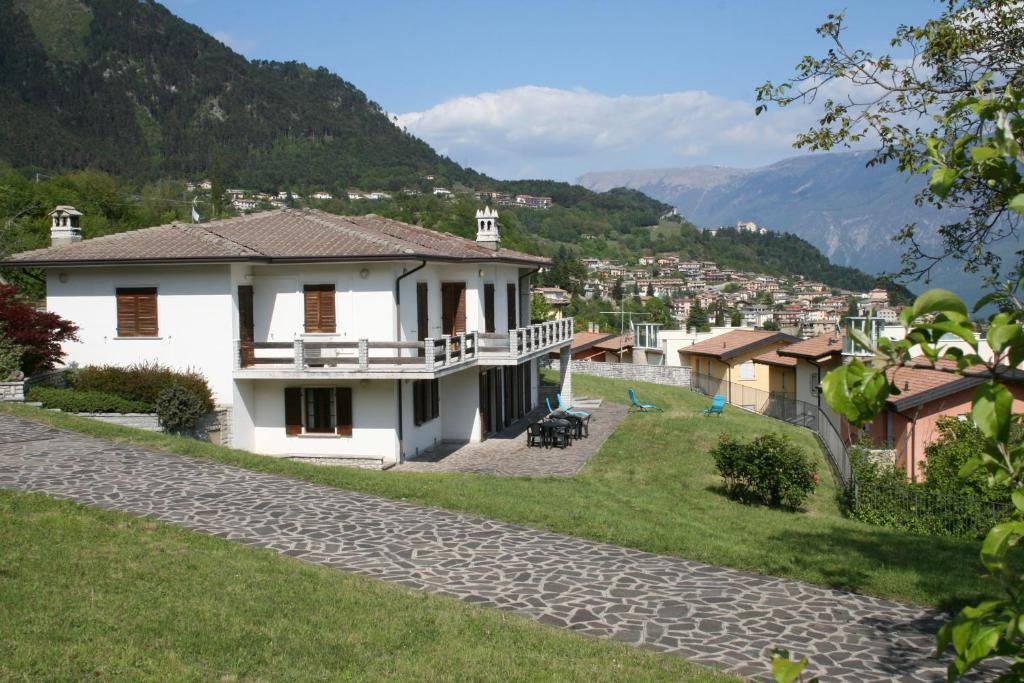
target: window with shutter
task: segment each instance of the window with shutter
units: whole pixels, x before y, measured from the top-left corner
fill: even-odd
[[[340,387],[335,389],[336,397],[336,413],[335,417],[336,427],[336,434],[343,436],[352,436],[353,429],[352,404],[352,389],[347,387]]]
[[[304,305],[305,333],[336,333],[335,285],[329,284],[321,285],[304,285]]]
[[[413,401],[414,423],[417,427],[439,417],[439,380],[418,380],[413,383]]]
[[[302,434],[302,393],[300,388],[294,387],[284,389],[285,405],[286,434],[291,435]]]
[[[495,291],[494,284],[487,282],[484,286],[484,314],[485,332],[490,333],[495,331]]]
[[[454,336],[466,332],[466,295],[464,282],[444,282],[442,286],[442,333]]]
[[[427,338],[429,331],[428,302],[428,284],[425,282],[418,282],[416,288],[417,312],[417,340],[422,341]],[[425,349],[421,348],[417,354],[421,357],[425,356]]]
[[[507,329],[512,330],[518,328],[517,306],[518,300],[516,284],[507,284]]]
[[[117,336],[124,337],[157,337],[158,331],[157,288],[116,288],[117,321]]]
[[[305,393],[305,432],[310,433],[330,433],[335,431],[336,423],[336,407],[335,402],[336,398],[334,390],[327,388],[306,388]]]

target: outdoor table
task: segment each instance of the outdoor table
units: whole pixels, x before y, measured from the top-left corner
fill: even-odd
[[[546,419],[542,423],[553,438],[557,432],[563,432],[566,436],[565,445],[570,445],[572,436],[572,423],[566,419],[558,417]],[[554,439],[549,440],[553,443]]]

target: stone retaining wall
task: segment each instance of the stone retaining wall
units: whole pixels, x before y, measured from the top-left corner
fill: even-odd
[[[0,382],[0,401],[24,401],[27,393],[32,387],[41,386],[66,387],[66,368],[56,369],[22,380]]]
[[[162,431],[156,413],[75,413],[76,415],[108,423],[149,431]]]
[[[689,388],[690,384],[691,368],[687,366],[638,365],[626,363],[615,363],[572,360],[572,372],[599,376],[609,378],[652,383]]]

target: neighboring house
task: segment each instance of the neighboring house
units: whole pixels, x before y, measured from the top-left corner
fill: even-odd
[[[893,464],[903,469],[913,482],[925,479],[926,447],[941,436],[937,424],[942,417],[970,418],[972,400],[976,387],[988,379],[983,367],[965,370],[961,375],[956,373],[956,365],[953,361],[941,360],[934,366],[923,356],[912,360],[913,366],[896,368],[890,371],[888,376],[901,393],[889,397],[882,412],[863,431],[877,447],[893,450]],[[1004,369],[1001,380],[1013,394],[1013,413],[1018,414],[1024,410],[1024,372]],[[856,440],[859,434],[853,431],[851,439]]]
[[[551,197],[534,196],[523,194],[519,194],[515,196],[515,204],[518,206],[522,206],[530,208],[546,209],[551,207],[553,201]]]
[[[567,291],[558,287],[537,287],[532,290],[532,294],[540,294],[552,308],[554,319],[559,320],[563,319],[563,312],[565,307],[571,303],[571,299]]]
[[[476,242],[376,216],[342,217],[315,210],[276,210],[201,224],[176,223],[83,240],[73,208],[54,215],[53,246],[8,257],[3,266],[43,268],[47,276],[47,309],[77,323],[81,341],[65,344],[68,361],[84,365],[155,361],[178,369],[193,367],[208,378],[218,404],[231,406],[231,445],[269,455],[333,460],[354,459],[385,467],[444,441],[477,442],[536,406],[538,386],[537,359],[572,344],[572,319],[531,326],[527,278],[549,260],[501,247],[496,212],[478,212]],[[568,381],[568,353],[559,362]],[[572,395],[569,380],[562,392]]]
[[[767,366],[768,372],[768,390],[771,395],[785,399],[796,400],[796,367],[798,362],[796,358],[779,355],[778,349],[773,350],[757,356],[753,359],[755,363]]]
[[[333,196],[331,193],[324,191],[319,191],[311,193],[311,198],[319,200],[329,200],[333,198]]]
[[[678,350],[681,364],[691,366],[691,382],[706,393],[724,395],[731,404],[754,410],[767,397],[770,390],[769,366],[753,362],[755,358],[769,352],[797,342],[798,338],[779,332],[760,330],[735,330]]]
[[[574,336],[571,348],[571,356],[573,360],[581,360],[597,362],[606,362],[606,352],[603,347],[597,346],[601,343],[615,338],[616,334],[602,332],[594,330],[582,332],[577,332]]]
[[[849,437],[848,425],[834,412],[821,395],[820,384],[826,373],[842,363],[845,333],[830,333],[798,342],[778,350],[779,357],[796,359],[795,372],[795,399],[805,407],[808,412],[816,412],[828,422],[838,437],[848,443]],[[826,425],[819,425],[819,432],[823,433]]]

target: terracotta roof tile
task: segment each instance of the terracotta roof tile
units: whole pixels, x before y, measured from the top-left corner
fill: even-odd
[[[845,333],[816,336],[790,345],[781,350],[781,355],[809,359],[815,359],[842,352]]]
[[[90,239],[75,243],[15,254],[0,262],[15,265],[53,265],[143,261],[274,260],[324,260],[372,258],[414,258],[512,261],[540,265],[549,263],[548,259],[508,249],[491,250],[468,239],[377,216],[339,216],[316,210],[281,209],[199,224],[174,223]]]
[[[690,346],[679,349],[679,353],[703,355],[726,359],[763,346],[780,341],[791,342],[799,341],[796,337],[779,332],[764,330],[736,330],[706,340]]]
[[[634,346],[634,341],[632,337],[628,335],[617,335],[609,338],[598,343],[594,347],[605,351],[618,352],[622,350],[630,349]]]
[[[595,346],[599,342],[612,338],[614,335],[610,333],[584,331],[575,333],[571,349],[573,353],[585,350]]]
[[[757,356],[753,360],[754,362],[785,367],[795,367],[798,362],[796,358],[783,356],[780,356],[777,349]]]

